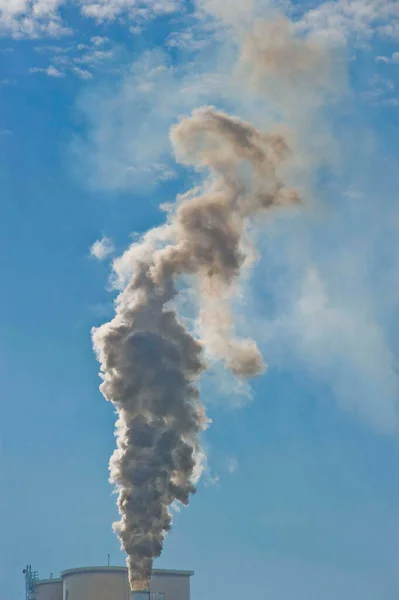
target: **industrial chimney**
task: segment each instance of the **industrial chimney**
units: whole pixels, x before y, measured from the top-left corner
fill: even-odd
[[[131,594],[131,600],[150,600],[151,598],[150,591],[133,591]]]

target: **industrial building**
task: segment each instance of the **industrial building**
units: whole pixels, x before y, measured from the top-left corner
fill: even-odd
[[[126,567],[115,567],[111,566],[99,567],[84,567],[62,571],[60,578],[42,579],[28,566],[24,571],[26,584],[26,600],[130,600],[131,593],[129,589],[127,571]],[[151,600],[190,600],[190,578],[194,573],[190,571],[183,571],[155,569],[151,577],[150,596]]]

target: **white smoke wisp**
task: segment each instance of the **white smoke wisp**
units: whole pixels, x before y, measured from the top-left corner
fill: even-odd
[[[109,255],[113,253],[115,249],[113,243],[111,239],[105,236],[103,236],[100,240],[96,240],[90,249],[90,253],[92,257],[98,259],[96,260],[102,261],[106,259]]]
[[[117,300],[115,318],[92,332],[94,347],[101,365],[102,393],[116,408],[118,415],[116,430],[117,448],[110,462],[111,480],[118,490],[118,505],[121,518],[115,527],[127,556],[130,585],[133,590],[148,589],[154,559],[161,554],[164,538],[171,526],[171,506],[177,502],[187,504],[200,474],[203,455],[199,438],[208,421],[198,393],[198,379],[205,368],[203,351],[221,361],[238,377],[245,379],[264,373],[266,366],[254,340],[239,338],[236,333],[230,303],[241,271],[248,263],[247,229],[254,218],[277,207],[297,205],[300,201],[298,192],[284,183],[280,169],[290,161],[290,137],[282,126],[266,132],[237,117],[233,117],[211,106],[206,106],[195,110],[171,129],[171,138],[177,161],[208,173],[203,188],[184,195],[164,226],[153,230],[138,243],[134,244],[116,264],[118,284],[125,284]],[[170,302],[178,295],[177,280],[187,275],[199,300],[199,340],[185,327]],[[306,72],[307,80],[314,63],[310,58],[311,47],[306,44],[305,63],[299,60],[300,52],[292,68]],[[280,39],[273,68],[278,69],[283,52]],[[262,66],[254,56],[254,74]]]

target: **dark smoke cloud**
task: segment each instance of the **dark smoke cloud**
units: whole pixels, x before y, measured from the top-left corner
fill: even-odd
[[[116,315],[112,321],[93,331],[94,346],[100,361],[103,380],[101,391],[115,406],[119,416],[117,424],[117,448],[111,460],[111,480],[116,484],[119,494],[118,503],[121,519],[115,526],[128,559],[131,589],[147,588],[153,559],[160,555],[165,534],[171,527],[170,506],[175,500],[187,505],[190,494],[195,492],[195,477],[202,455],[198,436],[208,423],[198,395],[198,378],[205,367],[202,356],[203,343],[238,376],[249,377],[261,373],[265,368],[261,354],[253,341],[237,339],[229,307],[230,288],[239,275],[245,260],[243,244],[248,218],[275,205],[298,202],[297,192],[286,188],[277,176],[277,165],[288,155],[288,148],[282,133],[263,134],[247,123],[210,107],[193,111],[192,117],[183,119],[171,132],[171,138],[180,161],[211,170],[205,193],[186,195],[166,226],[171,242],[150,253],[145,245],[136,247],[132,278],[118,299]],[[175,278],[187,274],[195,276],[200,300],[200,320],[203,336],[200,342],[184,327],[169,304],[176,294]],[[160,228],[158,237],[165,238],[165,232]]]
[[[162,253],[163,268],[175,273],[194,273],[197,279],[200,302],[200,319],[201,337],[209,350],[226,364],[236,375],[248,377],[261,373],[265,368],[261,354],[253,341],[237,339],[229,305],[231,286],[238,277],[245,261],[244,243],[248,219],[257,213],[274,205],[290,204],[298,202],[298,196],[295,190],[287,189],[278,178],[276,171],[278,164],[288,156],[288,147],[282,133],[263,134],[250,124],[209,107],[194,110],[191,117],[181,121],[171,132],[171,138],[180,161],[198,168],[208,167],[212,175],[206,193],[192,198],[178,207],[174,221],[178,243]]]
[[[251,262],[248,239],[248,226],[255,217],[278,206],[292,206],[300,201],[298,193],[285,185],[279,173],[290,154],[290,136],[282,126],[266,133],[247,122],[210,107],[199,108],[172,128],[171,137],[177,160],[207,174],[202,190],[193,190],[180,198],[165,225],[146,234],[141,242],[132,246],[116,264],[116,270],[129,277],[116,303],[116,315],[112,321],[93,331],[94,346],[101,365],[102,393],[117,409],[117,448],[110,462],[111,479],[119,492],[118,503],[121,519],[115,526],[126,554],[131,589],[148,588],[153,559],[160,555],[165,535],[171,526],[170,506],[176,501],[187,504],[200,474],[203,455],[199,437],[207,425],[205,410],[199,399],[198,382],[205,365],[203,357],[204,350],[225,364],[237,377],[247,378],[261,374],[266,368],[260,352],[253,340],[238,338],[230,306],[240,274]],[[251,65],[253,76],[258,79],[260,72],[282,72],[284,78],[292,79],[305,71],[307,79],[314,68],[318,74],[323,63],[318,49],[305,41],[292,41],[286,22],[278,21],[269,27],[269,42],[264,39],[260,47],[260,24],[244,46],[241,60]],[[176,283],[183,276],[194,288],[199,306],[199,340],[185,327],[172,306],[178,293]]]

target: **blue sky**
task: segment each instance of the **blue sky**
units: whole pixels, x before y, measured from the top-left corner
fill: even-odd
[[[28,561],[44,576],[73,566],[105,564],[109,552],[115,564],[125,561],[110,525],[117,516],[114,496],[108,480],[108,459],[114,447],[112,408],[99,393],[98,365],[91,349],[90,328],[112,318],[114,293],[109,287],[110,262],[125,251],[135,236],[165,221],[160,207],[202,180],[198,174],[174,162],[169,139],[170,126],[198,105],[213,104],[267,129],[278,118],[296,133],[297,152],[290,176],[304,194],[304,206],[254,225],[260,258],[234,307],[238,331],[255,338],[269,366],[267,374],[242,387],[215,364],[202,383],[203,400],[213,421],[202,440],[208,456],[207,469],[189,508],[179,511],[158,567],[195,569],[192,600],[271,598],[275,600],[393,600],[399,593],[398,374],[398,254],[399,8],[395,0],[348,0],[283,3],[200,0],[194,4],[176,0],[137,2],[130,0],[0,0],[0,234],[3,292],[0,297],[0,376],[2,415],[0,429],[0,600],[23,599],[22,569]],[[290,82],[278,74],[257,96],[236,67],[238,40],[259,19],[270,20],[277,10],[284,12],[299,36],[307,36],[335,58],[320,89],[310,80]]]

